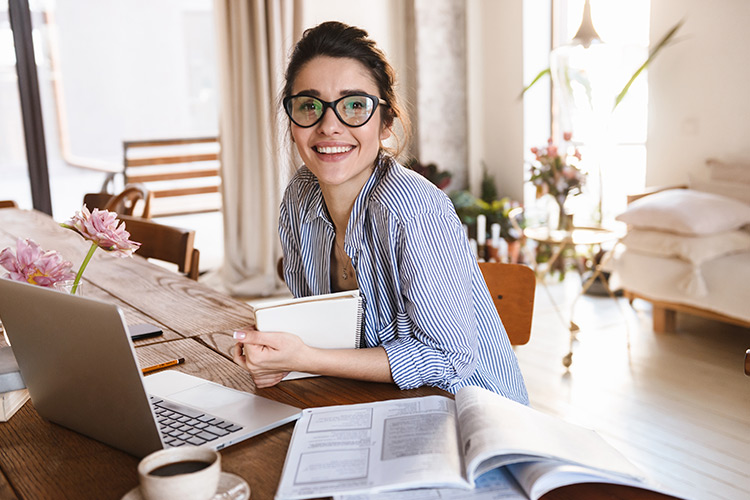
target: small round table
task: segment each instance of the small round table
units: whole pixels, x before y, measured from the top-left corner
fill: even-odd
[[[552,255],[544,267],[536,265],[535,270],[537,277],[542,283],[558,313],[559,309],[547,287],[544,279],[566,248],[574,248],[581,245],[590,247],[610,242],[615,242],[613,248],[617,245],[626,232],[625,224],[611,227],[575,227],[570,230],[552,230],[545,226],[526,227],[523,231],[525,237],[538,243],[549,245],[553,250]],[[595,264],[591,275],[582,286],[581,290],[576,296],[571,306],[571,318],[569,327],[570,335],[570,347],[569,352],[563,359],[563,364],[567,369],[572,363],[572,351],[577,332],[579,328],[572,320],[575,305],[579,297],[585,293],[597,278],[601,281],[609,295],[619,305],[616,297],[609,287],[608,281],[602,273],[602,269],[613,253],[609,251],[600,262]]]

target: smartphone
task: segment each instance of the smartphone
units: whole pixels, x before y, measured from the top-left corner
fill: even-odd
[[[129,325],[128,328],[130,335],[131,341],[140,340],[157,336],[162,335],[163,333],[162,329],[154,325],[145,323],[143,324],[139,324]]]

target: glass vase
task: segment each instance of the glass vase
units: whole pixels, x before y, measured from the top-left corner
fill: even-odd
[[[550,208],[550,212],[548,218],[548,226],[550,230],[565,231],[571,231],[573,228],[573,214],[566,211],[564,200],[562,202],[553,197],[554,202],[549,204]]]
[[[66,293],[71,294],[73,288],[74,280],[62,280],[54,283],[53,288],[58,291]],[[83,281],[80,281],[76,289],[75,295],[82,296],[84,295],[85,285]]]

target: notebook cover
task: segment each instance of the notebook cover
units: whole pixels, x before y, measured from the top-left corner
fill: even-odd
[[[345,292],[306,297],[264,304],[255,308],[256,328],[261,331],[289,332],[298,336],[310,347],[334,349],[341,348],[360,348],[362,325],[362,302],[357,290]]]

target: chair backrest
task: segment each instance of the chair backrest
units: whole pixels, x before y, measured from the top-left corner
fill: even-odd
[[[153,194],[143,184],[132,184],[126,186],[119,194],[115,195],[106,192],[94,193],[88,193],[84,195],[84,203],[90,211],[94,208],[103,209],[115,212],[119,215],[139,216],[143,218],[149,219],[151,215],[151,203],[153,199]],[[140,208],[139,213],[135,213],[138,206]]]
[[[124,215],[119,215],[119,219],[126,223],[126,229],[131,235],[131,240],[142,243],[136,254],[141,256],[169,262],[177,265],[179,271],[186,274],[189,278],[197,280],[199,275],[199,250],[194,248],[195,231],[157,223],[146,219]]]
[[[18,204],[13,200],[0,200],[0,208],[18,208]]]
[[[143,184],[132,184],[126,186],[123,191],[110,199],[105,205],[105,209],[120,214],[133,216],[137,205],[142,199],[143,203],[141,218],[149,219],[151,215],[151,205],[153,198],[153,194]]]
[[[516,264],[479,262],[479,266],[498,312],[512,345],[519,345],[526,344],[530,338],[536,286],[536,277],[532,269],[524,265]]]
[[[216,211],[221,209],[220,145],[218,137],[167,139],[127,141],[123,142],[124,183],[143,183],[154,196],[151,213],[152,217]]]

